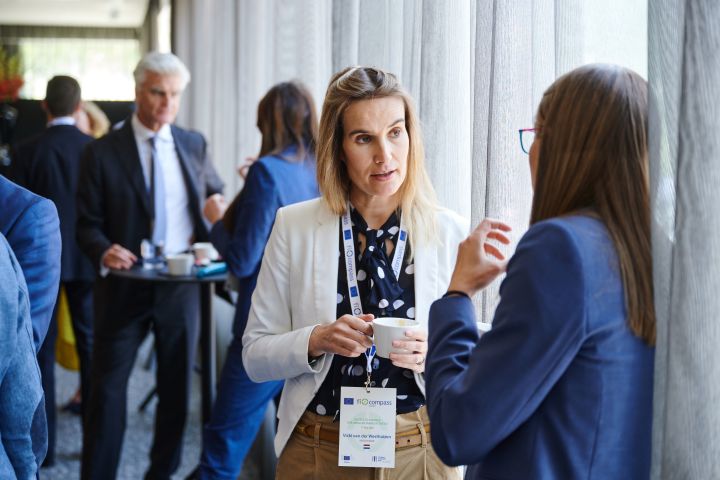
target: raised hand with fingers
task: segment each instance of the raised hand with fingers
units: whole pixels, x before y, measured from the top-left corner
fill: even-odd
[[[506,224],[496,220],[485,218],[475,229],[459,246],[456,266],[451,279],[449,290],[463,292],[471,296],[487,286],[500,274],[504,272],[507,264],[505,257],[496,246],[492,245],[488,240],[494,240],[506,245],[511,242],[505,234],[511,231],[511,227]]]

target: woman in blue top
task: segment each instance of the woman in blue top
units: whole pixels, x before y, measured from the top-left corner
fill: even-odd
[[[534,130],[537,136],[529,151],[534,193],[530,227],[508,265],[491,331],[478,338],[471,296],[487,285],[506,268],[501,254],[487,239],[505,241],[506,225],[486,219],[461,246],[448,293],[432,306],[429,323],[430,341],[426,373],[428,406],[433,430],[432,442],[439,456],[449,464],[470,464],[467,478],[540,479],[593,479],[648,478],[650,466],[652,395],[655,332],[651,264],[647,137],[647,84],[639,75],[622,67],[589,64],[560,77],[545,93],[540,105]]]
[[[213,225],[210,234],[212,242],[227,263],[231,274],[237,281],[238,296],[233,328],[233,340],[229,347],[210,421],[204,430],[199,478],[234,479],[238,477],[245,457],[259,429],[268,402],[282,390],[282,382],[254,383],[248,378],[242,363],[242,338],[265,246],[273,226],[276,211],[281,207],[319,196],[315,167],[315,151],[317,132],[317,117],[312,97],[304,86],[296,82],[279,83],[270,89],[259,103],[257,125],[263,137],[258,159],[250,166],[243,189],[227,208],[220,194],[210,197],[205,205],[204,214]]]

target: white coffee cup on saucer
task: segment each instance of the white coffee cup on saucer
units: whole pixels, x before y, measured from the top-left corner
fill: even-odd
[[[372,322],[374,335],[373,336],[376,349],[376,355],[385,358],[389,358],[389,353],[413,353],[409,351],[391,346],[394,340],[408,340],[404,333],[409,330],[421,329],[422,325],[417,321],[405,318],[389,317],[375,318]]]
[[[191,274],[194,261],[193,254],[182,254],[168,255],[166,258],[168,274],[175,276],[187,276]]]
[[[205,265],[213,261],[218,259],[219,254],[212,244],[213,243],[207,242],[199,242],[193,244],[191,248],[195,256],[197,263]]]

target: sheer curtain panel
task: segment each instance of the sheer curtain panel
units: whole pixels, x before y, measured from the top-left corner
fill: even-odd
[[[208,138],[216,167],[226,184],[226,196],[231,199],[243,184],[235,169],[248,158],[257,154],[260,144],[260,135],[256,127],[257,104],[267,90],[278,82],[296,79],[303,81],[312,92],[319,108],[331,70],[331,3],[326,1],[302,0],[216,0],[211,2],[192,0],[174,0],[174,50],[187,64],[194,77],[185,96],[178,120],[179,124],[201,131]]]
[[[651,108],[649,130],[653,219],[653,249],[656,307],[658,330],[656,354],[652,478],[663,479],[690,478],[720,478],[720,411],[717,404],[720,399],[720,325],[717,318],[720,311],[720,240],[720,214],[717,209],[720,204],[720,138],[716,133],[720,127],[720,107],[717,101],[720,94],[720,4],[714,0],[658,0],[650,3],[649,71]]]

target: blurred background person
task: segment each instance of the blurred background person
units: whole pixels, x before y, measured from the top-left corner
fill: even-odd
[[[77,127],[83,132],[95,138],[99,138],[106,134],[110,129],[110,121],[100,107],[95,103],[91,101],[82,101],[80,109],[75,116]]]
[[[149,331],[153,329],[157,364],[156,379],[158,398],[154,436],[146,479],[169,479],[179,465],[190,394],[190,383],[198,336],[199,292],[196,285],[176,283],[144,283],[108,275],[109,269],[130,269],[137,262],[142,239],[150,239],[170,254],[187,251],[193,241],[208,239],[208,226],[202,216],[202,208],[207,197],[222,190],[223,185],[210,161],[207,144],[202,135],[173,125],[185,87],[191,78],[186,67],[174,54],[150,52],[142,58],[135,69],[136,112],[120,128],[89,144],[84,153],[78,190],[78,243],[100,273],[96,286],[95,348],[93,358],[92,387],[85,411],[82,463],[82,478],[108,480],[116,477],[125,428],[128,379],[139,347]]]
[[[81,87],[74,78],[67,76],[56,76],[48,81],[45,99],[43,105],[47,115],[47,128],[44,132],[17,145],[14,151],[12,171],[20,183],[33,192],[54,202],[58,212],[62,242],[60,282],[67,299],[79,360],[82,394],[89,395],[93,313],[92,291],[95,274],[89,260],[81,251],[76,240],[76,195],[82,150],[93,139],[76,128],[75,117],[81,109]],[[55,345],[58,334],[58,307],[60,302],[56,301],[47,336],[38,356],[42,376],[48,427],[48,450],[44,465],[54,464],[56,412],[54,370],[55,366]]]
[[[486,219],[461,246],[447,297],[434,303],[430,313],[430,348],[427,375],[428,403],[433,430],[433,444],[441,458],[449,464],[471,464],[466,478],[649,478],[650,466],[655,326],[652,283],[647,132],[647,83],[639,75],[621,66],[585,65],[557,79],[543,95],[536,118],[535,139],[529,151],[534,194],[530,226],[507,267],[492,328],[479,339],[471,296],[491,282],[506,267],[501,253],[487,241],[502,238],[509,227]]]
[[[262,422],[268,402],[281,392],[282,382],[255,383],[249,379],[242,362],[242,338],[264,250],[279,208],[318,196],[315,155],[317,131],[317,117],[312,97],[306,87],[298,82],[286,82],[273,86],[259,102],[257,114],[257,126],[263,136],[258,158],[248,169],[244,187],[228,208],[220,195],[209,197],[204,210],[205,216],[213,225],[210,234],[211,240],[227,263],[232,276],[237,280],[238,297],[233,327],[233,335],[221,376],[210,422],[205,427],[198,479],[234,479],[238,477],[245,458]]]
[[[82,132],[96,139],[101,137],[109,131],[111,125],[109,119],[99,106],[95,102],[84,100],[80,102],[80,108],[75,113],[76,127]],[[82,410],[82,379],[81,384],[77,389],[74,395],[67,402],[62,409],[76,414],[80,414]],[[78,341],[77,336],[75,339],[75,347],[79,350]],[[88,394],[89,390],[84,393]]]
[[[249,376],[255,381],[286,380],[279,408],[279,425],[274,447],[279,457],[277,477],[283,479],[372,479],[390,475],[399,479],[437,479],[460,478],[460,470],[442,465],[428,441],[430,428],[425,407],[424,378],[427,333],[421,329],[405,331],[405,340],[394,345],[408,353],[391,353],[389,358],[371,357],[372,318],[393,317],[416,319],[424,328],[431,299],[440,297],[449,282],[459,242],[467,234],[468,223],[455,214],[439,207],[424,165],[423,143],[413,102],[394,75],[376,68],[350,67],[335,74],[329,83],[320,120],[318,147],[318,177],[322,198],[279,209],[263,260],[243,341],[243,360]],[[372,390],[396,388],[396,418],[395,469],[338,466],[340,397],[342,387],[364,387],[372,373]],[[354,250],[346,255],[345,238]],[[351,274],[353,257],[358,269]]]
[[[82,381],[85,377],[86,395],[89,394],[89,366],[92,335],[92,321],[86,323],[87,328],[85,332],[75,333],[78,327],[69,327],[73,330],[68,333],[62,331],[64,324],[60,321],[63,314],[61,310],[61,299],[64,294],[68,307],[68,312],[71,322],[74,317],[72,313],[72,307],[62,285],[55,308],[54,317],[57,324],[55,328],[57,337],[64,338],[66,334],[75,342],[67,345],[67,362],[72,364],[71,369],[80,369],[80,384],[72,397],[63,405],[62,409],[78,415],[82,413]],[[94,138],[99,138],[109,131],[110,122],[106,115],[93,101],[81,101],[80,106],[71,117],[75,120],[75,126],[84,134]],[[74,166],[74,182],[76,183],[78,166]],[[76,243],[74,232],[71,238],[73,243]],[[63,364],[62,360],[58,359],[59,364]],[[46,460],[47,465],[53,462]],[[83,363],[88,367],[83,369]]]

